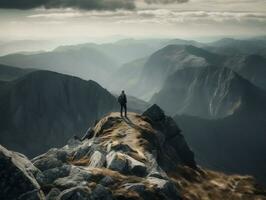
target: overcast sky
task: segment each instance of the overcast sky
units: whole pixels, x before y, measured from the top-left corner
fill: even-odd
[[[245,36],[262,35],[266,33],[266,0],[78,0],[16,0],[0,0],[0,40],[41,39],[82,40],[91,37],[105,37],[109,38],[115,36],[136,37],[168,37],[195,38],[203,36]]]

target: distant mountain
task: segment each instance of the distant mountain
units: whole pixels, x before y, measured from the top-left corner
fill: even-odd
[[[223,119],[214,120],[202,119],[197,117],[185,116],[180,116],[176,115],[173,119],[179,124],[182,131],[190,146],[194,152],[197,162],[201,165],[213,169],[230,173],[250,174],[256,177],[261,183],[266,184],[266,174],[265,170],[266,166],[266,159],[265,155],[266,149],[266,130],[265,121],[266,117],[265,106],[264,110],[259,113],[253,112],[251,111],[245,114],[238,112]],[[249,97],[253,99],[257,97]]]
[[[62,145],[75,134],[81,134],[98,119],[108,112],[118,108],[116,99],[109,92],[93,81],[85,81],[75,77],[69,76],[47,71],[35,71],[10,82],[0,82],[0,110],[1,114],[0,119],[0,143],[7,146],[12,149],[22,152],[30,156],[36,155],[45,151],[53,146],[57,147]]]
[[[221,63],[224,61],[224,57],[216,54],[211,53],[203,49],[192,46],[174,45],[169,45],[166,47],[161,49],[150,56],[143,69],[140,79],[140,84],[142,86],[139,90],[138,95],[143,97],[148,100],[154,93],[159,91],[169,75],[171,75],[177,71],[185,68],[192,67],[203,67],[211,65],[216,65]]]
[[[123,90],[126,90],[127,93],[131,95],[136,96],[138,89],[139,80],[145,64],[148,58],[140,58],[142,59],[135,60],[131,62],[125,64],[115,71],[109,78],[109,83],[106,87],[111,91],[115,93],[120,93],[122,89]]]
[[[71,49],[92,48],[98,50],[98,51],[103,53],[109,57],[116,61],[118,66],[128,63],[141,58],[149,56],[156,51],[161,48],[164,47],[169,40],[167,39],[159,39],[141,40],[129,39],[125,39],[112,43],[106,43],[102,44],[88,43],[77,45],[68,46],[64,46],[58,47],[55,51],[69,50]]]
[[[40,69],[49,70],[81,77],[82,78],[87,80],[89,79],[94,80],[102,84],[107,82],[106,80],[111,72],[116,68],[116,62],[101,52],[96,49],[84,47],[85,48],[62,50],[64,49],[54,51],[30,55],[18,54],[13,54],[1,57],[0,58],[0,63],[17,67],[28,68],[33,68]]]
[[[206,44],[205,48],[213,52],[226,55],[237,55],[246,54],[244,55],[251,54],[257,54],[262,55],[265,50],[266,46],[266,40],[261,38],[259,39],[253,39],[241,40],[229,38],[225,38],[211,43]]]
[[[17,40],[13,41],[7,41],[9,42],[4,41],[0,43],[0,56],[1,56],[13,53],[22,52],[32,52],[44,50],[53,49],[56,45],[60,44],[58,42],[42,40]]]
[[[152,54],[146,62],[141,73],[138,86],[138,90],[136,92],[137,96],[140,96],[142,99],[149,100],[153,94],[159,91],[164,83],[168,77],[177,71],[186,68],[194,68],[210,66],[217,66],[229,68],[236,72],[243,77],[247,79],[255,85],[263,89],[266,89],[265,77],[266,75],[266,58],[262,56],[253,54],[249,55],[243,54],[239,55],[237,54],[225,55],[214,53],[205,49],[189,45],[169,45],[165,47]]]
[[[16,79],[24,75],[33,71],[35,70],[33,69],[24,69],[8,66],[0,64],[0,81],[11,81]]]
[[[228,56],[224,65],[225,66],[229,67],[240,74],[243,77],[247,79],[255,85],[261,88],[262,89],[266,90],[266,78],[265,80],[266,74],[266,58],[262,56],[253,54],[249,55]]]
[[[167,79],[162,89],[152,97],[150,103],[156,103],[172,115],[177,114],[183,114],[202,117],[205,118],[222,118],[233,114],[238,110],[244,110],[248,116],[250,112],[257,112],[257,114],[266,111],[266,93],[253,85],[248,81],[244,79],[230,69],[222,67],[208,66],[210,67],[192,68],[187,68],[176,72]]]

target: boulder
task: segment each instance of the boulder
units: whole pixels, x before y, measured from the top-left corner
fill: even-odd
[[[111,191],[100,184],[97,184],[93,191],[92,192],[90,196],[90,199],[93,200],[112,200],[113,198],[112,199],[112,195]]]
[[[13,152],[7,150],[7,149],[0,145],[0,192],[0,199],[7,200],[13,200],[17,199],[26,200],[45,200],[45,197],[39,185],[35,179],[32,171],[37,171],[37,169],[33,167],[28,159],[20,154]]]
[[[60,190],[56,188],[52,188],[46,196],[46,200],[57,200],[57,197],[60,195],[61,191]]]
[[[93,176],[89,170],[86,170],[82,168],[78,167],[74,167],[72,166],[71,170],[68,176],[67,177],[59,178],[54,181],[54,185],[59,188],[66,189],[68,189],[77,186],[82,186],[87,184],[87,182],[91,181],[91,180]]]
[[[109,168],[109,169],[123,173],[129,172],[128,171],[128,164],[127,159],[126,159],[124,154],[117,152],[112,151],[106,156],[107,164],[107,168]]]
[[[104,186],[108,186],[114,184],[115,182],[113,178],[109,176],[106,176],[102,178],[99,183]]]
[[[130,173],[138,176],[145,176],[147,173],[147,169],[144,163],[141,162],[127,155],[125,155],[129,166],[129,169]]]
[[[155,186],[155,189],[158,195],[163,196],[159,198],[164,199],[171,200],[173,199],[177,200],[181,200],[181,198],[178,191],[176,186],[175,185],[172,181],[158,178],[154,177],[150,177],[146,179],[151,183],[149,184],[151,184]]]
[[[52,184],[54,180],[55,180],[62,177],[68,176],[70,172],[71,168],[71,166],[69,165],[63,165],[63,166],[46,170],[37,174],[36,179],[40,185],[43,185]]]
[[[99,151],[94,151],[90,158],[89,168],[90,167],[96,167],[101,168],[99,167],[104,167],[106,160],[105,155]]]

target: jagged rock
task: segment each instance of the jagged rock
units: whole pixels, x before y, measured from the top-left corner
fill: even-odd
[[[91,147],[92,146],[83,146],[79,147],[76,151],[73,156],[73,160],[77,160],[82,158],[86,156],[88,154],[89,154]]]
[[[123,154],[112,151],[113,152],[111,152],[106,156],[107,162],[107,168],[117,171],[121,172],[122,173],[126,173],[128,170],[128,164],[127,160]]]
[[[153,177],[149,177],[147,180],[152,184],[155,185],[157,192],[165,198],[163,199],[172,199],[181,200],[180,194],[179,193],[174,183],[168,180],[161,179]]]
[[[120,151],[124,153],[126,153],[133,152],[132,147],[131,149],[128,145],[119,143],[120,144],[112,145],[111,143],[110,150],[108,149],[107,152],[109,150],[109,151],[113,150],[116,151]]]
[[[129,156],[126,156],[127,161],[129,165],[129,170],[131,173],[132,174],[140,176],[142,176],[146,175],[147,171],[147,169],[144,163],[140,162],[133,158]]]
[[[109,176],[105,176],[105,177],[101,179],[99,183],[104,186],[108,186],[114,184],[115,182],[113,178]]]
[[[89,168],[90,167],[103,167],[105,164],[106,160],[105,155],[104,156],[101,152],[97,151],[94,151],[94,152],[90,158]]]
[[[63,165],[63,162],[66,162],[67,158],[67,152],[66,152],[62,150],[54,149],[52,149],[48,151],[48,152],[33,159],[32,160],[33,163],[35,167],[36,167],[42,171],[44,171],[48,169],[60,167]]]
[[[61,191],[60,190],[56,188],[52,188],[48,194],[46,196],[46,200],[57,200],[57,197],[60,195]]]
[[[61,193],[60,194],[57,198],[57,200],[86,200],[90,199],[90,195],[91,191],[88,187],[84,186],[78,186],[76,187],[75,187],[65,190]]]
[[[90,199],[93,200],[112,200],[113,198],[112,199],[112,195],[111,191],[100,184],[97,184],[96,186],[90,195]]]
[[[32,171],[37,171],[26,157],[14,152],[9,151],[0,145],[0,192],[0,199],[7,200],[13,200],[17,199],[26,200],[44,200],[45,198],[43,193],[39,185],[35,179]]]
[[[65,189],[74,187],[80,185],[86,185],[88,181],[90,181],[92,177],[92,175],[90,171],[77,167],[72,167],[71,171],[70,172],[69,176],[61,178],[59,178],[54,181],[54,185],[59,188],[63,188]]]
[[[55,180],[62,177],[68,176],[70,172],[71,168],[71,166],[69,165],[63,165],[63,166],[46,170],[42,172],[37,174],[36,178],[39,184],[41,185],[52,184],[54,180]]]
[[[146,186],[142,183],[128,183],[123,186],[128,190],[131,190],[136,192],[140,194],[144,192],[146,188]]]
[[[153,105],[145,111],[142,115],[150,118],[152,121],[157,122],[155,121],[160,121],[165,119],[165,116],[164,111],[157,105],[155,104]]]

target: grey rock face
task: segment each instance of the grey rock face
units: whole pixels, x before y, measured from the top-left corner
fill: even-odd
[[[1,179],[0,188],[0,199],[7,200],[13,200],[17,199],[26,200],[45,200],[44,195],[39,185],[35,179],[32,170],[36,171],[38,169],[34,169],[27,158],[17,153],[9,151],[0,145],[0,181]]]

